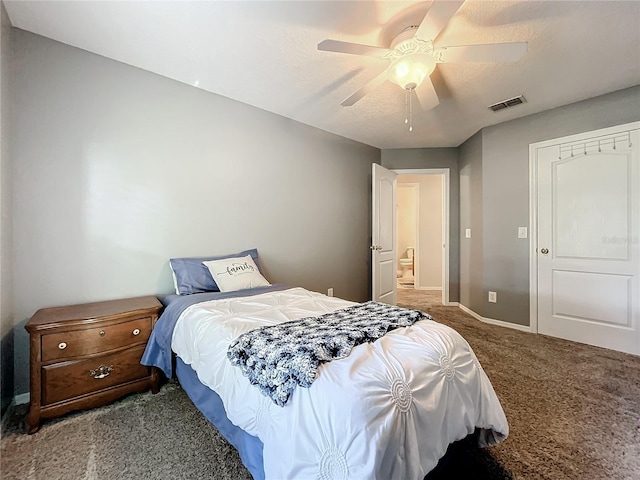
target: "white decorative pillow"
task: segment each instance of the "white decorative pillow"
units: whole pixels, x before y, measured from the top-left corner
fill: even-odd
[[[218,286],[221,292],[226,292],[252,288],[262,286],[269,286],[270,284],[261,274],[251,256],[247,256],[208,261],[202,262],[209,270],[215,282]]]

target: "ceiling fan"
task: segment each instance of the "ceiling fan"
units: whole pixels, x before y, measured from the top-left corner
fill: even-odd
[[[317,45],[318,50],[377,57],[390,60],[389,66],[373,79],[342,102],[342,106],[352,106],[366,95],[374,90],[388,79],[406,89],[409,100],[411,92],[415,92],[418,100],[424,110],[430,110],[439,104],[439,99],[429,75],[433,72],[438,63],[471,62],[501,62],[516,61],[527,52],[527,42],[521,42],[452,46],[436,46],[434,42],[450,20],[462,5],[465,0],[434,0],[420,25],[409,26],[394,39],[388,49],[379,47],[327,39]]]

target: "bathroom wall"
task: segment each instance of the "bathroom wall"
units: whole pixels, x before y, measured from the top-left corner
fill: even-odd
[[[401,175],[398,179],[397,198],[397,270],[403,270],[399,262],[400,258],[407,258],[407,247],[416,248],[416,232],[417,198],[419,185],[411,185],[401,182]]]
[[[444,221],[443,212],[443,201],[444,175],[399,175],[398,180],[398,185],[413,183],[418,184],[418,195],[419,199],[418,216],[417,252],[416,263],[417,278],[416,289],[442,289],[443,251],[443,225]],[[403,251],[399,250],[397,254],[402,255]]]
[[[420,186],[420,216],[419,220],[420,226],[420,254],[419,258],[420,266],[420,275],[418,288],[433,289],[442,289],[443,249],[443,189],[444,175],[426,175],[421,177]]]

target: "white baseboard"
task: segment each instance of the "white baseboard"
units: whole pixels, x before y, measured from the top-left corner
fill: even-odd
[[[449,302],[444,305],[445,306],[451,306],[456,307],[454,306],[459,306],[459,302]]]
[[[494,325],[510,328],[521,331],[531,333],[531,329],[530,326],[526,326],[503,321],[484,317],[478,314],[462,304],[458,304],[458,307],[466,313],[472,316],[478,320],[482,322]]]
[[[466,313],[472,316],[478,320],[483,321],[483,317],[473,311],[467,307],[460,303],[458,305],[460,309],[464,311]]]
[[[416,290],[433,291],[442,291],[442,288],[440,287],[415,287]]]
[[[26,393],[20,394],[15,396],[14,399],[14,404],[17,405],[26,404],[30,402],[30,393],[28,392]]]

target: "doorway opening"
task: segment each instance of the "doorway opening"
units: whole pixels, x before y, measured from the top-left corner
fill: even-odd
[[[415,269],[416,250],[419,245],[418,237],[419,229],[418,218],[420,198],[419,196],[420,188],[420,183],[406,182],[403,181],[403,176],[399,176],[397,185],[396,214],[397,221],[396,226],[397,233],[396,254],[397,263],[396,268],[397,288],[415,288],[419,283],[416,279],[416,274],[420,273]]]
[[[397,288],[420,290],[432,296],[446,306],[449,302],[448,273],[448,234],[449,212],[448,192],[449,182],[449,169],[425,169],[423,170],[394,170],[397,175],[397,191],[396,214],[397,221],[396,266]]]

